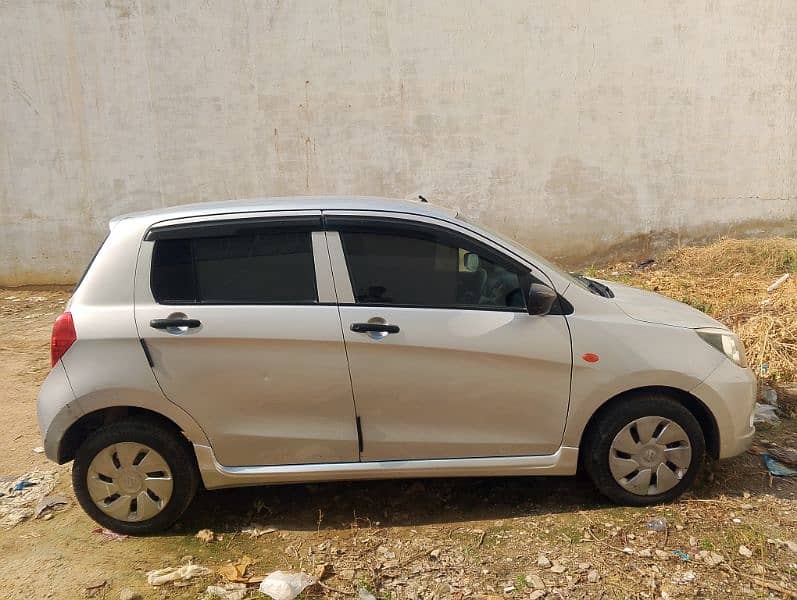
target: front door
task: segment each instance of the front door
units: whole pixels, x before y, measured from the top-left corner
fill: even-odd
[[[153,371],[166,397],[192,415],[208,436],[218,462],[228,466],[269,465],[358,461],[358,444],[350,381],[321,218],[318,212],[296,217],[296,213],[222,221],[166,224],[152,229],[142,244],[137,271],[135,315],[139,334],[150,353]]]
[[[341,306],[340,312],[363,443],[361,461],[537,455],[553,454],[561,444],[569,400],[571,368],[571,352],[569,332],[564,315],[529,316],[521,286],[528,284],[530,267],[507,257],[493,246],[452,228],[395,219],[334,216],[326,213],[327,234]]]

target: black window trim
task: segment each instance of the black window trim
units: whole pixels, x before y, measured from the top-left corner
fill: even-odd
[[[405,236],[413,231],[419,233],[432,233],[461,248],[468,245],[477,249],[479,253],[496,264],[510,268],[518,273],[524,302],[524,307],[507,307],[472,305],[441,305],[433,306],[422,304],[376,303],[358,303],[355,298],[354,302],[338,302],[342,306],[356,306],[382,308],[409,308],[435,310],[466,310],[519,313],[527,314],[528,299],[527,294],[530,284],[534,282],[544,283],[531,274],[531,268],[521,262],[470,236],[454,229],[441,225],[398,217],[363,215],[332,215],[324,214],[324,230],[342,233],[350,232],[371,233],[390,232]],[[345,241],[340,237],[350,284],[354,281],[346,254]]]
[[[315,262],[316,258],[311,233],[324,231],[321,214],[294,216],[260,217],[183,223],[161,226],[153,226],[145,233],[144,241],[150,241],[186,239],[190,240],[191,264],[195,264],[195,240],[200,238],[223,237],[235,235],[250,230],[274,229],[280,231],[306,232],[309,236],[311,256],[313,261],[312,277],[315,297],[315,301],[228,301],[195,299],[191,300],[166,300],[158,298],[155,292],[153,263],[154,259],[155,245],[149,263],[149,282],[150,292],[156,304],[164,306],[328,306],[336,303],[319,302],[318,281]],[[197,296],[201,295],[196,275],[196,269],[192,268]]]
[[[392,229],[400,233],[412,229],[439,232],[453,239],[463,239],[483,250],[488,257],[498,259],[494,262],[507,264],[521,273],[525,304],[528,304],[527,294],[529,285],[534,281],[552,287],[551,281],[543,281],[532,274],[532,267],[518,259],[475,238],[476,232],[464,233],[442,224],[412,219],[420,215],[407,214],[402,216],[364,214],[360,215],[336,215],[323,211],[318,215],[287,215],[232,218],[150,226],[144,237],[144,241],[205,237],[215,237],[232,235],[246,229],[287,228],[307,231],[311,236],[313,232],[333,232],[358,229],[369,231],[378,228],[383,231]],[[462,305],[438,306],[387,303],[381,304],[359,304],[355,302],[319,302],[318,281],[315,266],[316,257],[311,237],[311,247],[314,264],[313,277],[316,301],[284,302],[194,301],[190,302],[159,300],[154,294],[152,260],[150,258],[150,293],[157,304],[167,306],[223,306],[227,305],[250,306],[359,306],[393,308],[416,308],[446,310],[467,310],[522,313],[526,313],[528,309],[516,307],[466,306]],[[558,299],[549,315],[568,315],[574,312],[572,304],[559,293]],[[352,279],[344,249],[344,258],[350,283]],[[192,243],[191,250],[193,255],[194,248]]]
[[[282,230],[292,229],[312,231],[323,231],[323,223],[321,215],[302,215],[298,216],[255,217],[235,219],[218,219],[214,220],[151,226],[147,231],[144,238],[145,241],[156,241],[162,239],[173,239],[219,237],[230,236],[249,229],[267,229],[274,228]]]

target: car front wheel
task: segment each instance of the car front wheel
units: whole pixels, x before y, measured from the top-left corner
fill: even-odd
[[[705,452],[705,440],[700,425],[692,413],[675,399],[662,394],[651,393],[626,397],[603,410],[585,437],[583,462],[586,469],[599,491],[616,503],[630,505],[649,505],[674,500],[692,485],[702,466]]]

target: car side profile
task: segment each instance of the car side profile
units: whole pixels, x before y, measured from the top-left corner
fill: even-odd
[[[52,331],[52,368],[38,395],[38,417],[47,457],[60,464],[73,461],[73,488],[83,509],[104,527],[130,535],[167,529],[186,510],[200,484],[209,489],[293,482],[442,476],[573,475],[581,464],[599,490],[615,503],[645,505],[672,500],[692,485],[706,455],[719,460],[745,452],[752,440],[755,381],[738,338],[726,327],[693,308],[649,292],[569,274],[513,242],[429,203],[354,197],[300,197],[197,204],[130,214],[111,220],[108,234]]]

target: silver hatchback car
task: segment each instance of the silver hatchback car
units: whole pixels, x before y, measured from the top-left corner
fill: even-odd
[[[571,475],[582,465],[602,493],[619,504],[644,505],[674,499],[693,483],[706,454],[719,459],[742,453],[752,441],[755,382],[738,338],[723,325],[686,305],[626,286],[571,276],[533,253],[452,213],[425,203],[349,197],[304,197],[198,204],[127,215],[111,220],[110,232],[52,330],[52,369],[38,397],[38,414],[47,457],[61,464],[72,460],[74,493],[87,513],[105,527],[129,534],[149,533],[171,526],[188,506],[200,482],[207,488],[296,482],[410,477],[512,475]]]

